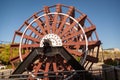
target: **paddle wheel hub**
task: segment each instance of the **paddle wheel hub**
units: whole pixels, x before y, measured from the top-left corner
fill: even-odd
[[[40,42],[40,47],[43,47],[44,46],[43,42],[46,40],[49,40],[50,41],[50,45],[53,46],[62,46],[62,41],[58,35],[54,34],[48,34],[44,36]]]

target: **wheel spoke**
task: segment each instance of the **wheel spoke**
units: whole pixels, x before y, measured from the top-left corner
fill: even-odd
[[[64,16],[64,17],[59,27],[56,32],[56,34],[60,34],[59,33],[64,26],[64,24],[65,24],[68,17],[69,16]],[[70,7],[68,12],[66,13],[69,15],[71,15],[74,10],[74,7]]]
[[[19,43],[14,43],[16,44],[11,44],[10,47],[13,48],[18,48],[19,47]]]
[[[39,40],[30,36],[24,34],[23,37],[24,38],[28,39],[26,40],[31,40],[31,41],[39,43]],[[15,33],[20,36],[22,36],[23,33],[19,31],[16,31]]]
[[[50,33],[50,19],[48,18],[51,18],[47,15],[43,16],[45,17],[45,24],[47,29],[47,33]],[[50,11],[47,5],[46,7],[45,5],[44,10],[45,15],[46,14],[50,13]]]
[[[76,42],[70,41],[72,42],[64,43],[62,44],[65,46],[76,46],[74,45],[85,46],[86,45],[86,41],[82,41]],[[88,46],[90,46],[94,45],[98,46],[100,42],[101,41],[96,41],[98,40],[94,41],[88,41]],[[96,44],[97,44],[98,45],[96,45]]]
[[[20,46],[22,47],[20,48],[30,48],[39,47],[41,45],[39,44],[24,44]]]
[[[56,26],[58,19],[57,21],[58,17],[58,14],[55,14],[53,19],[52,28],[52,33],[55,33],[56,29],[56,28],[57,24]],[[56,6],[56,12],[59,13],[61,12],[61,6],[62,5],[58,4]]]
[[[59,27],[56,31],[55,33],[58,34],[59,34],[59,33],[64,26],[65,23],[68,17],[66,16],[65,16],[61,23]]]
[[[58,14],[56,14],[55,13],[54,17],[53,21],[54,20],[52,24],[52,32],[53,34],[56,30],[56,26],[57,22]]]
[[[48,72],[47,74],[48,70],[49,72],[50,62],[47,62],[45,68],[45,69],[44,73],[45,71],[44,76],[47,77],[48,76]],[[45,80],[48,80],[46,77]]]
[[[64,29],[64,30],[60,36],[63,36],[65,34],[76,25],[76,24],[75,20],[74,22]],[[86,19],[86,15],[83,15],[76,19],[78,22],[82,21],[85,17]]]
[[[84,14],[80,15],[83,17],[79,20],[78,21],[83,28],[85,21],[85,20],[87,17],[88,16]]]
[[[55,61],[53,61],[53,71],[57,74],[55,75],[59,74],[57,72],[57,65]]]
[[[34,73],[35,73],[36,76],[38,72],[41,67],[42,63],[43,62],[39,62],[38,65],[37,65]]]
[[[41,38],[43,37],[43,35],[33,27],[31,26],[33,25],[29,25],[26,21],[25,24],[25,25],[30,27],[27,28],[29,29]]]
[[[56,7],[56,12],[61,13],[62,12],[61,8],[61,4],[57,4]]]
[[[75,16],[75,8],[71,6],[73,9],[71,14],[69,15],[74,18]],[[74,22],[71,18],[70,20],[70,24]]]
[[[61,69],[58,69],[62,71],[67,70],[67,68],[65,64],[65,59],[64,61],[63,57],[59,56],[57,58],[58,61],[56,62],[59,62],[59,68]]]
[[[94,48],[100,45],[101,43],[101,41],[97,40],[99,41],[95,40],[97,41],[89,41],[88,44],[88,48],[89,50]]]
[[[71,45],[72,46],[77,45],[81,46],[82,45],[86,45],[86,42],[85,41],[75,42],[71,42],[73,41],[66,43],[64,43],[62,44],[66,46]]]
[[[64,40],[68,40],[68,39],[72,38],[81,34],[83,34],[82,30],[79,31],[75,33],[65,37],[66,38],[61,39],[64,41]],[[93,32],[96,28],[94,25],[92,26],[84,29],[84,30],[86,34],[86,36],[89,32]]]
[[[46,34],[45,29],[44,29],[42,20],[40,20],[40,18],[34,21],[38,24],[39,27],[42,31],[44,35]],[[36,15],[34,15],[35,20],[37,18],[39,17]]]

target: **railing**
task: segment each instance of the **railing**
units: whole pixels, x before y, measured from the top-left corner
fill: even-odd
[[[99,69],[87,71],[83,71],[79,70],[75,71],[64,71],[54,72],[44,73],[32,74],[31,72],[27,72],[24,74],[19,74],[11,75],[12,73],[12,71],[7,72],[7,75],[6,72],[2,73],[4,72],[0,72],[0,80],[15,80],[17,79],[20,80],[18,79],[23,80],[27,80],[29,78],[34,78],[36,80],[42,80],[44,78],[53,78],[53,80],[70,80],[68,79],[73,80],[87,80],[86,77],[90,78],[90,75],[92,75],[92,78],[90,79],[88,80],[113,80],[120,80],[120,68],[111,66],[103,66],[103,69]],[[89,71],[89,73],[90,74],[88,75],[88,74]],[[12,76],[11,77],[11,78],[8,77]],[[44,75],[46,74],[47,76]],[[37,75],[39,76],[34,76]]]

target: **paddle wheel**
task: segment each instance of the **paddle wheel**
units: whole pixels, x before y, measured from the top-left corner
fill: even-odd
[[[44,6],[43,10],[40,11],[35,13],[28,19],[27,19],[19,29],[15,31],[11,46],[11,55],[10,60],[12,65],[15,70],[17,71],[12,73],[16,74],[15,73],[20,74],[28,71],[30,73],[34,75],[32,76],[28,76],[28,79],[34,79],[37,75],[38,77],[38,73],[43,73],[43,76],[48,76],[49,74],[48,73],[52,71],[56,73],[51,73],[54,75],[59,75],[58,72],[63,71],[84,70],[84,69],[88,70],[92,67],[93,63],[97,63],[98,59],[99,47],[101,43],[99,39],[98,38],[96,31],[96,26],[88,19],[87,15],[83,13],[74,7],[72,6],[67,6],[60,4],[56,4],[58,5],[48,6]],[[22,66],[20,69],[20,66],[16,67],[20,62],[21,65],[26,64],[26,66]],[[64,78],[68,78],[64,75],[68,75],[67,74],[63,74]],[[18,52],[18,55],[13,53]],[[41,78],[44,79],[49,79],[47,78]],[[54,79],[50,78],[48,78],[52,80]],[[78,68],[74,67],[77,66]]]

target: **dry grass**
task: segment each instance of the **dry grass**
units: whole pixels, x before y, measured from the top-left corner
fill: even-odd
[[[120,52],[100,52],[99,55],[99,60],[100,62],[110,58],[114,60],[116,58],[120,58]]]

